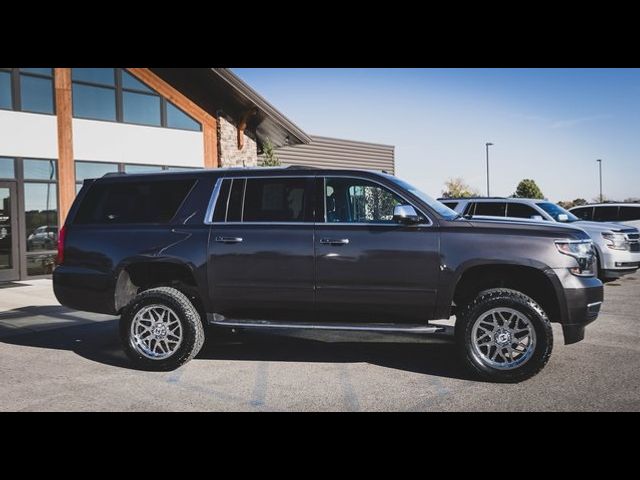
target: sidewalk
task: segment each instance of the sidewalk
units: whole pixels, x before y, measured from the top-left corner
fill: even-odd
[[[5,284],[0,284],[0,338],[32,332],[50,330],[64,327],[80,325],[115,318],[107,316],[83,312],[78,312],[61,306],[55,297],[50,279],[38,279]]]

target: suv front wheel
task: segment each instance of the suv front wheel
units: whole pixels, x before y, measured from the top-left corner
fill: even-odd
[[[121,317],[120,324],[120,335],[125,353],[136,367],[147,370],[166,371],[176,369],[196,356],[204,342],[204,328],[198,311],[184,294],[176,289],[168,287],[159,287],[140,292],[126,308]]]
[[[460,354],[464,362],[471,370],[487,380],[499,382],[517,382],[530,378],[539,372],[547,363],[551,354],[553,343],[553,336],[550,323],[544,311],[533,299],[522,293],[511,289],[499,288],[482,291],[470,304],[462,308],[455,325],[456,340]]]

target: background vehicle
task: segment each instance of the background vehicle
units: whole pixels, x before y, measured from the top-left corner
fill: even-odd
[[[295,167],[264,169],[224,169],[132,175],[113,175],[85,182],[70,211],[59,237],[59,265],[53,272],[54,291],[60,303],[75,309],[121,315],[120,332],[125,352],[137,367],[155,370],[175,369],[197,355],[204,341],[204,325],[228,328],[292,328],[416,333],[437,341],[455,341],[465,366],[485,378],[496,381],[515,382],[534,376],[548,362],[554,341],[550,322],[560,322],[567,345],[583,340],[585,325],[596,319],[603,299],[602,283],[595,277],[592,242],[584,231],[560,224],[543,225],[487,220],[469,221],[396,177],[380,173]],[[455,330],[429,321],[448,318],[456,313]]]
[[[27,238],[27,244],[30,251],[39,249],[48,250],[55,250],[57,242],[58,230],[57,226],[45,226],[38,226]]]
[[[622,275],[635,272],[640,265],[640,233],[637,228],[626,225],[613,223],[603,223],[587,221],[581,219],[559,206],[546,200],[496,197],[479,197],[477,198],[449,199],[440,199],[446,204],[452,205],[456,211],[463,215],[475,217],[484,216],[556,222],[570,224],[583,230],[589,234],[594,243],[598,257],[599,277],[604,280],[616,279]]]
[[[640,203],[607,203],[603,204],[594,204],[574,207],[569,209],[570,212],[582,220],[601,222],[616,222],[621,223],[638,228],[640,228]]]

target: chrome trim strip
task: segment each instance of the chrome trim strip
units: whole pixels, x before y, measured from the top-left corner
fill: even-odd
[[[599,302],[595,302],[593,303],[587,304],[587,309],[589,309],[593,307],[593,306],[600,305],[604,302],[600,301],[597,301]]]
[[[233,181],[244,179],[245,181],[243,193],[243,209],[244,207],[244,196],[246,192],[247,179],[260,178],[317,178],[321,175],[271,175],[269,176],[236,176],[220,177],[216,182],[210,203],[205,218],[205,224],[212,225],[306,225],[326,225],[355,226],[384,226],[391,227],[400,225],[393,223],[342,223],[338,222],[332,223],[326,222],[326,199],[323,201],[325,222],[225,222],[213,222],[213,215],[215,208],[215,204],[220,191],[222,182],[227,179],[232,181],[229,195],[227,199],[227,211],[229,206],[228,203],[233,185]],[[327,177],[334,178],[349,178],[367,181],[371,182],[391,191],[417,210],[428,222],[412,225],[414,227],[429,227],[434,225],[433,220],[426,214],[395,189],[372,179],[354,175],[322,175],[324,183],[324,191],[326,194],[326,181]]]

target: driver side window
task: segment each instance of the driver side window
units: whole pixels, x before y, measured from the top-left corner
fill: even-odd
[[[386,223],[393,224],[393,214],[395,206],[406,204],[402,199],[389,190],[375,183],[362,179],[333,177],[327,177],[325,188],[325,220],[329,223]]]

